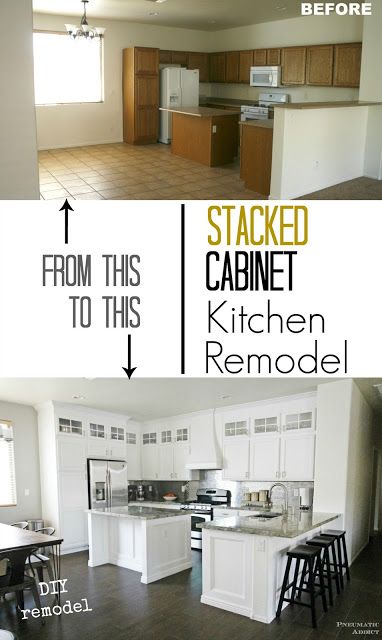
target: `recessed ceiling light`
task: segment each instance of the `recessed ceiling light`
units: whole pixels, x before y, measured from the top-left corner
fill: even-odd
[[[85,398],[85,396],[76,394],[72,396],[73,399],[78,400],[84,400]]]
[[[149,15],[152,16],[158,16],[159,14],[159,12],[150,12]]]
[[[284,5],[280,5],[275,7],[276,11],[281,11],[279,12],[286,11],[287,7]]]

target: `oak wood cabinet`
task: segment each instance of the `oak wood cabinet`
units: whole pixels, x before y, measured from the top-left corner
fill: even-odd
[[[281,59],[282,67],[282,77],[281,81],[282,85],[305,85],[306,59],[306,47],[290,47],[282,49],[282,55]]]
[[[188,69],[199,69],[199,78],[200,82],[209,82],[209,58],[208,53],[192,52],[188,52]]]
[[[270,49],[267,49],[267,65],[273,66],[277,66],[281,64],[281,49],[279,48],[274,48]]]
[[[160,50],[159,55],[159,63],[162,64],[171,64],[172,62],[172,51],[170,50]]]
[[[230,83],[237,83],[239,80],[239,52],[227,52],[225,56],[225,82]]]
[[[216,53],[210,53],[210,82],[216,82],[221,83],[225,82],[225,60],[226,56],[225,52],[220,52]]]
[[[172,51],[172,64],[179,64],[183,66],[187,66],[188,64],[188,52],[184,51]]]
[[[253,65],[253,50],[247,51],[239,51],[239,83],[249,84],[250,76],[250,69]]]
[[[321,45],[319,46],[307,47],[306,70],[306,85],[325,86],[331,86],[333,82],[333,71],[334,49],[333,45]]]
[[[253,62],[254,66],[266,66],[267,64],[267,50],[265,49],[255,49],[253,52]]]
[[[124,141],[131,144],[144,144],[156,142],[158,138],[159,92],[159,49],[136,47],[123,50],[123,123]]]
[[[361,60],[362,44],[360,43],[350,43],[348,44],[339,44],[334,46],[334,64],[333,85],[339,87],[359,87],[360,83]]]

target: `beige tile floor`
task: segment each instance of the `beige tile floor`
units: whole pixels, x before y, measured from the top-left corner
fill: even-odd
[[[162,144],[135,146],[120,143],[115,144],[88,146],[39,152],[40,174],[40,190],[42,199],[140,199],[230,199],[234,200],[262,198],[261,194],[246,189],[239,176],[239,162],[221,167],[212,168],[172,155],[169,146]],[[368,178],[359,178],[304,196],[305,199],[318,199],[322,200],[337,199],[345,200],[382,199],[382,182]]]
[[[43,199],[121,199],[251,199],[260,195],[246,189],[239,176],[239,162],[222,167],[210,168],[188,160],[174,156],[167,145],[159,144],[143,146],[133,146],[121,143],[44,151],[39,153],[40,173],[40,192]]]

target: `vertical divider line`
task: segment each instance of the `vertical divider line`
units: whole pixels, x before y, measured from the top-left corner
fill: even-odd
[[[185,205],[184,202],[181,206],[181,375],[185,375]]]

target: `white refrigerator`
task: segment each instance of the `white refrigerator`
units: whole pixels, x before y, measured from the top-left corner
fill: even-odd
[[[160,75],[160,106],[169,108],[178,107],[190,107],[199,105],[199,70],[189,70],[179,67],[168,67],[161,70]],[[171,113],[160,110],[160,128],[159,141],[166,144],[171,143]]]

